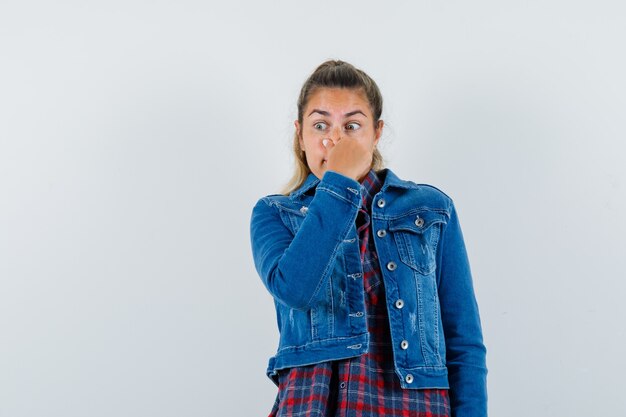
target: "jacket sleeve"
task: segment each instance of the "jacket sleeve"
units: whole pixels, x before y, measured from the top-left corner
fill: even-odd
[[[266,197],[260,199],[253,208],[250,224],[251,245],[255,267],[268,291],[278,301],[291,308],[308,311],[332,271],[335,258],[339,248],[355,221],[361,203],[360,184],[355,180],[333,171],[326,171],[322,179],[317,185],[316,191],[298,231],[295,236],[285,225],[281,219],[278,209],[271,204],[271,200]]]
[[[475,296],[469,262],[457,213],[452,200],[450,206],[450,218],[443,232],[438,252],[439,261],[438,286],[446,348],[446,359],[450,389],[450,397],[453,417],[487,417],[486,360],[486,350],[483,339],[478,307]]]

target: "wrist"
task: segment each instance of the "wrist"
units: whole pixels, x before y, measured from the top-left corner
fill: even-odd
[[[331,171],[349,178],[358,182],[358,179],[362,176],[359,173],[352,171],[348,169],[335,168],[331,166],[328,166],[326,172]]]

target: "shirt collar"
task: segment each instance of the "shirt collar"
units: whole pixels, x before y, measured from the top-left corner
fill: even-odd
[[[372,168],[360,183],[361,194],[362,198],[362,206],[369,211],[370,206],[373,199],[376,194],[382,186],[382,182],[376,172]]]

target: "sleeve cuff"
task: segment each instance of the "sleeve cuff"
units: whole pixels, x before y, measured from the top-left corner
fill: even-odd
[[[359,208],[361,204],[361,194],[359,182],[355,180],[337,172],[328,170],[325,173],[317,187],[317,191],[323,190],[335,195],[353,204]]]

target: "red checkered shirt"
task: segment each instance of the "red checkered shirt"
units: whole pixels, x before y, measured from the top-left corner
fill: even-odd
[[[373,169],[368,174],[361,183],[363,201],[356,220],[360,245],[368,331],[370,332],[370,351],[357,357],[278,370],[279,386],[275,402],[268,417],[356,417],[382,416],[450,417],[450,407],[448,389],[403,389],[394,370],[390,331],[386,306],[384,285],[374,244],[369,238],[371,231],[370,217],[372,200],[383,184]]]

